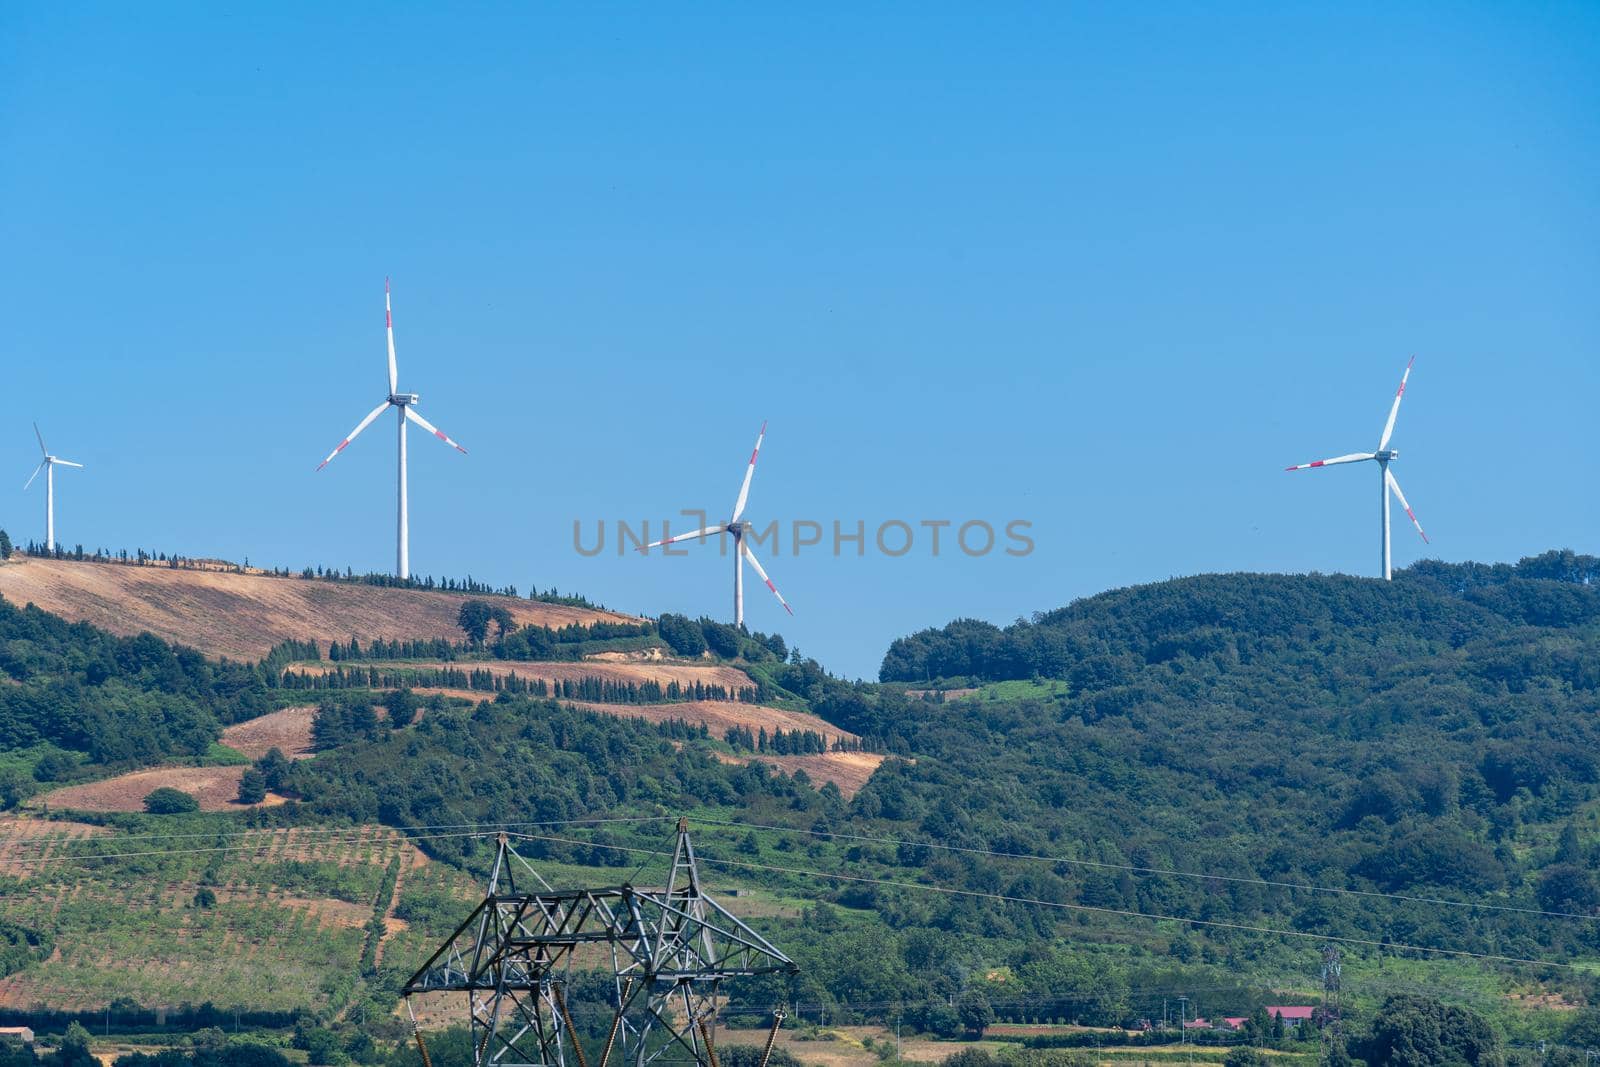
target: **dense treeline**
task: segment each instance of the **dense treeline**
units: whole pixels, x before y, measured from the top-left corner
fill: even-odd
[[[579,700],[611,704],[654,704],[693,701],[737,701],[757,704],[762,696],[759,687],[747,686],[732,690],[720,685],[695,682],[687,685],[671,680],[664,685],[652,678],[641,682],[613,680],[595,676],[554,680],[521,677],[514,671],[502,673],[483,668],[437,667],[337,667],[323,672],[285,671],[277,684],[285,690],[329,690],[407,688],[454,689]]]
[[[0,672],[14,684],[0,686],[0,749],[24,748],[44,742],[82,753],[98,764],[148,761],[172,754],[203,753],[225,724],[260,715],[271,707],[264,672],[258,665],[207,659],[195,650],[169,644],[149,634],[121,638],[85,624],[74,624],[29,605],[20,609],[0,598]]]
[[[492,823],[521,818],[564,819],[604,814],[625,806],[661,804],[680,810],[702,803],[734,804],[755,793],[788,797],[801,792],[811,804],[842,806],[836,790],[822,794],[758,765],[727,766],[702,749],[673,745],[672,737],[699,730],[683,724],[658,728],[549,701],[504,695],[471,709],[443,709],[429,713],[406,730],[382,730],[363,719],[348,741],[312,759],[274,768],[282,785],[311,814],[399,826]],[[469,863],[494,844],[470,838],[444,838],[424,845],[442,858]],[[612,854],[606,864],[620,865],[628,859]]]
[[[1351,643],[1382,630],[1396,627],[1412,640],[1460,646],[1469,641],[1495,638],[1516,627],[1573,628],[1600,620],[1600,558],[1553,551],[1512,565],[1420,563],[1396,574],[1393,584],[1345,576],[1214,575],[1108,592],[1003,628],[966,618],[892,642],[879,673],[883,681],[921,682],[967,678],[985,681],[1039,677],[1067,680],[1076,688],[1098,690],[1120,685],[1143,664],[1222,656],[1228,662],[1245,662],[1297,648],[1301,653],[1319,650],[1322,641]],[[1562,663],[1569,681],[1591,691],[1600,681],[1593,656],[1572,654]]]

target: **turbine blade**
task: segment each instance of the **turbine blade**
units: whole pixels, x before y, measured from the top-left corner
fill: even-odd
[[[722,533],[727,529],[726,525],[719,524],[694,531],[674,536],[642,546],[638,549],[641,553],[645,553],[651,548],[659,547],[693,539],[700,538]]]
[[[35,429],[36,437],[40,446],[42,455],[48,455],[48,451],[41,434],[37,422],[33,422],[33,428]]]
[[[439,430],[416,412],[409,404],[405,409],[406,417],[434,436],[463,454],[468,452],[461,445]]]
[[[24,492],[28,489],[41,471],[43,471],[50,461],[47,459],[41,462],[35,469],[33,473],[24,485]]]
[[[392,396],[397,390],[397,364],[392,323],[392,313],[390,299],[390,282],[387,276],[385,282],[385,310],[388,362],[388,376],[389,392]]]
[[[738,497],[730,521],[737,522],[742,514],[747,502],[751,482],[767,424],[764,421],[752,452]]]
[[[1415,360],[1414,355],[1408,363],[1394,398],[1393,403],[1377,449],[1381,451],[1385,449],[1392,435],[1401,401],[1406,388],[1408,378]]]
[[[1354,453],[1285,468],[1286,471],[1293,471],[1316,468],[1332,465],[1376,459],[1375,454],[1371,453]]]
[[[764,570],[751,549],[741,540],[740,544],[746,559],[754,568],[763,581],[787,612],[792,616],[794,612],[787,602],[782,596]]]
[[[325,467],[367,427],[391,405],[388,398],[362,420],[317,467],[319,471]]]
[[[83,469],[83,465],[78,463],[57,458],[53,460],[55,464],[73,468]]]
[[[1401,490],[1393,473],[1385,468],[1385,478],[1388,488],[1393,492],[1425,543],[1431,543],[1428,538]]]

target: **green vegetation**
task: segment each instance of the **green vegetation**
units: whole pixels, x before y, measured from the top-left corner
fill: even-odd
[[[315,759],[293,762],[274,751],[247,771],[239,796],[282,793],[291,804],[229,816],[110,817],[99,821],[125,834],[193,824],[203,836],[249,822],[282,838],[272,849],[237,855],[229,837],[203,838],[215,853],[94,862],[31,876],[27,893],[3,895],[15,968],[36,968],[81,997],[179,1004],[193,979],[152,965],[115,982],[88,955],[91,905],[158,885],[185,904],[111,922],[116,950],[203,969],[218,1004],[244,1003],[263,970],[274,974],[270,1010],[314,1013],[295,1038],[308,1057],[354,1057],[355,1019],[385,1019],[405,970],[459,921],[492,849],[491,828],[511,824],[521,850],[551,881],[568,885],[658,878],[670,819],[688,812],[711,885],[755,889],[734,903],[802,965],[800,975],[731,986],[730,1016],[754,1024],[780,1001],[826,1023],[874,1021],[950,1038],[999,1034],[999,1024],[1061,1024],[967,1056],[970,1067],[1071,1067],[1086,1058],[1171,1059],[1162,1003],[1183,995],[1189,1015],[1249,1017],[1243,1030],[1195,1033],[1211,1061],[1242,1067],[1311,1061],[1321,1034],[1269,1023],[1266,1005],[1319,1003],[1320,938],[1343,939],[1351,1053],[1375,1065],[1508,1064],[1542,1040],[1558,1052],[1600,1039],[1600,784],[1600,564],[1587,557],[1555,553],[1508,567],[1418,565],[1388,584],[1335,576],[1212,575],[1107,593],[1002,629],[967,619],[894,642],[878,683],[845,683],[774,637],[680,616],[594,633],[501,625],[489,600],[463,604],[465,645],[350,641],[314,721]],[[659,641],[680,656],[739,661],[762,699],[813,712],[891,757],[855,795],[733,755],[814,756],[830,745],[822,733],[653,725],[572,708],[469,662],[476,656],[563,659],[594,641]],[[116,675],[139,693],[181,692],[214,730],[290,691],[264,667],[241,667],[238,704],[152,651]],[[21,683],[85,687],[96,650],[121,641],[32,613],[51,660]],[[26,784],[91,774],[95,753],[50,736],[20,734],[0,768]],[[413,694],[442,668],[396,661],[431,656],[490,698],[475,705]],[[560,697],[651,702],[685,693],[588,691],[579,683]],[[384,823],[384,847],[348,848],[351,825]],[[415,869],[401,861],[399,830],[437,862]],[[288,646],[268,659],[280,669],[317,651]],[[407,926],[385,939],[389,903]],[[152,754],[184,751],[177,741],[156,740]],[[1539,996],[1580,1011],[1542,1010]]]

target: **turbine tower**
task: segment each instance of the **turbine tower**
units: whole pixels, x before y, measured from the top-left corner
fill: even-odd
[[[752,479],[766,427],[764,422],[749,460],[742,484],[730,518],[727,522],[641,546],[639,552],[644,553],[653,548],[724,533],[731,535],[734,543],[734,625],[742,628],[744,620],[743,563],[748,562],[788,613],[793,616],[792,609],[778,591],[745,539],[751,524],[740,520],[747,502]]]
[[[1414,361],[1414,356],[1408,363],[1396,393],[1376,451],[1371,453],[1354,453],[1285,468],[1289,472],[1355,462],[1373,460],[1378,462],[1380,473],[1381,519],[1381,575],[1386,581],[1392,577],[1390,492],[1398,500],[1425,543],[1429,543],[1427,537],[1389,467],[1390,462],[1398,458],[1399,452],[1388,448],[1401,402]]]
[[[46,473],[45,513],[46,519],[46,551],[53,553],[55,548],[54,519],[54,487],[53,474],[54,468],[58,465],[70,468],[82,469],[83,465],[57,457],[49,453],[37,424],[33,424],[42,455],[41,462],[25,484],[24,491],[28,489],[41,471]]]
[[[385,278],[385,312],[388,358],[388,393],[384,401],[369,413],[318,466],[318,472],[323,469],[365,429],[389,408],[396,408],[398,432],[397,539],[396,576],[402,579],[409,578],[409,552],[407,474],[407,421],[414,423],[463,454],[467,453],[464,448],[418,414],[414,405],[420,400],[417,394],[399,392],[389,284]]]

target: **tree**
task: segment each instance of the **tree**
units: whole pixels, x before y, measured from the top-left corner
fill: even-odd
[[[1239,1046],[1230,1050],[1224,1058],[1224,1067],[1267,1067],[1268,1061],[1266,1056],[1255,1048],[1244,1046]]]
[[[388,714],[388,724],[393,729],[404,727],[414,721],[420,702],[410,688],[402,687],[387,696],[384,701]]]
[[[1449,1067],[1463,1063],[1474,1065],[1494,1063],[1499,1052],[1497,1036],[1484,1018],[1469,1009],[1447,1005],[1435,998],[1413,994],[1397,994],[1388,999],[1379,1012],[1370,1035],[1359,1050],[1359,1058],[1366,1060],[1370,1067]]]
[[[245,770],[241,777],[236,798],[238,803],[249,805],[258,804],[265,800],[267,792],[267,783],[265,775],[254,766]]]
[[[209,909],[215,906],[217,898],[213,890],[208,887],[201,887],[194,895],[192,902],[195,909]]]
[[[497,637],[503,637],[514,629],[516,625],[515,620],[507,607],[498,604],[491,607],[490,616],[496,628]]]
[[[14,549],[13,544],[6,530],[0,529],[0,559],[10,559]]]
[[[53,1061],[53,1067],[99,1067],[99,1062],[90,1049],[91,1040],[88,1032],[80,1023],[73,1021],[68,1027]]]
[[[989,1000],[981,989],[969,988],[959,996],[956,1008],[962,1026],[973,1036],[981,1038],[986,1029],[995,1022],[995,1013]]]
[[[493,617],[493,610],[488,603],[477,599],[470,599],[462,604],[458,614],[458,625],[464,632],[471,643],[475,646],[481,646],[486,639],[489,625]]]
[[[267,789],[280,792],[284,790],[288,774],[293,764],[278,747],[274,746],[266,754],[256,761],[255,767],[261,772]]]
[[[705,635],[700,625],[682,615],[667,613],[660,617],[657,625],[659,634],[676,655],[689,657],[698,657],[707,650]]]
[[[160,787],[145,796],[143,803],[147,813],[157,815],[180,814],[194,812],[199,809],[198,801],[194,796],[171,787]]]

